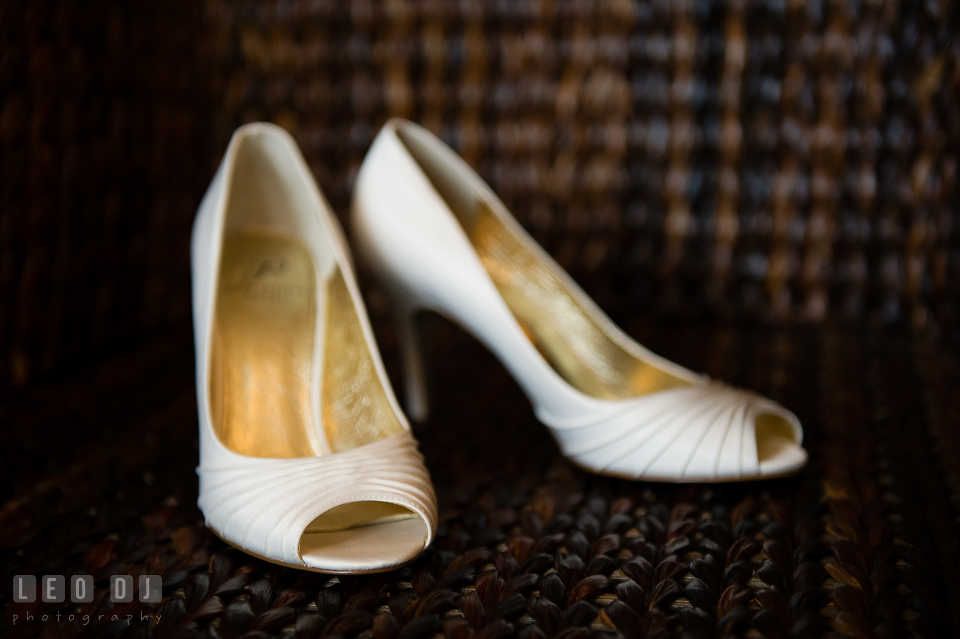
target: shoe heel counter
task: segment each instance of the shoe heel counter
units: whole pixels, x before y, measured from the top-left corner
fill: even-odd
[[[350,226],[358,260],[384,284],[398,291],[420,306],[457,315],[464,304],[469,306],[479,298],[493,305],[499,298],[462,227],[393,131],[386,127],[374,142],[358,174],[351,207]]]

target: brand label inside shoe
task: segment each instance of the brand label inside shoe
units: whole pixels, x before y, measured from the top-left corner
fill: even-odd
[[[251,302],[276,303],[288,304],[302,302],[308,299],[311,293],[310,287],[296,281],[296,274],[283,255],[267,255],[253,261],[245,271],[254,271],[242,273],[225,287],[225,293],[233,295],[238,295]]]

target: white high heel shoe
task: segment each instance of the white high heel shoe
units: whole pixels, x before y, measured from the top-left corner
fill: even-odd
[[[251,124],[238,129],[200,207],[192,235],[193,300],[200,437],[199,504],[208,526],[225,541],[266,561],[318,572],[353,573],[388,570],[411,561],[433,540],[438,512],[432,485],[406,421],[392,393],[370,330],[341,231],[291,137],[273,124]]]
[[[800,424],[794,415],[769,399],[710,380],[657,356],[622,333],[556,263],[527,234],[478,175],[450,149],[425,129],[406,121],[392,120],[380,131],[358,174],[350,218],[357,254],[393,297],[404,359],[407,407],[412,419],[424,419],[427,409],[422,360],[412,317],[420,309],[436,311],[459,324],[495,354],[513,375],[533,403],[537,417],[548,426],[565,456],[592,472],[636,479],[667,481],[722,481],[754,479],[792,474],[807,462]]]

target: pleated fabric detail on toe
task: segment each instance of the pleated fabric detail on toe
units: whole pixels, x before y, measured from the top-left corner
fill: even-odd
[[[343,571],[376,569],[370,566],[307,566],[301,555],[300,542],[307,527],[321,515],[341,505],[362,502],[381,502],[404,507],[423,520],[425,533],[424,546],[432,540],[437,522],[435,495],[416,443],[408,430],[400,434],[336,455],[287,459],[265,459],[231,455],[217,464],[197,468],[200,479],[200,508],[205,513],[207,525],[228,541],[253,554],[307,567]]]
[[[800,447],[802,432],[796,417],[777,404],[754,393],[734,388],[716,381],[709,381],[702,384],[660,392],[626,403],[624,410],[591,423],[555,427],[554,432],[564,452],[582,466],[596,472],[639,479],[674,481],[722,481],[758,478],[792,472],[802,467],[806,460],[806,452]],[[758,435],[758,418],[763,427]]]

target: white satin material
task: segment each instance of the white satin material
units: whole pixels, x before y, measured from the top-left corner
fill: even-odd
[[[805,460],[805,456],[759,462],[755,429],[756,418],[764,414],[778,415],[791,423],[798,440],[803,434],[796,416],[775,403],[756,394],[711,380],[701,384],[662,391],[623,402],[623,412],[594,421],[568,422],[559,417],[545,418],[564,454],[585,468],[606,474],[647,480],[689,482],[743,479],[784,474],[793,470],[792,463]]]
[[[357,256],[385,286],[404,314],[417,309],[434,310],[464,327],[499,358],[531,400],[538,418],[549,427],[564,454],[589,471],[632,478],[671,481],[725,481],[777,476],[794,472],[806,463],[800,424],[793,414],[769,399],[724,385],[657,356],[625,335],[526,233],[492,191],[461,158],[425,129],[402,120],[392,120],[379,132],[358,173],[351,210],[351,229]],[[691,385],[622,400],[598,399],[578,391],[559,376],[524,333],[486,271],[449,204],[468,210],[481,197],[508,228],[563,281],[571,296],[627,351]],[[756,418],[765,414],[780,416],[789,426],[794,441],[785,440],[775,457],[761,462],[757,451]],[[420,162],[429,162],[433,180],[442,179],[450,202],[442,197]],[[398,134],[398,130],[419,146],[415,159]]]
[[[324,566],[311,565],[301,555],[301,539],[309,524],[322,514],[344,504],[368,501],[391,503],[408,508],[424,521],[424,542],[433,537],[436,526],[436,510],[434,492],[415,441],[408,431],[383,440],[335,455],[289,459],[271,459],[240,456],[222,450],[206,455],[198,471],[200,479],[200,496],[198,503],[205,516],[207,525],[225,539],[252,554],[285,564],[322,569],[329,572],[378,571],[414,559],[422,548],[413,547],[385,558],[378,556],[381,548],[367,547],[362,567],[353,557],[324,556]]]

